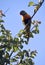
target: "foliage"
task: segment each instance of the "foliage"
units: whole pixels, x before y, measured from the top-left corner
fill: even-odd
[[[29,2],[28,6],[33,6],[34,4],[34,2],[30,1],[32,2]]]
[[[20,32],[16,35],[18,36],[13,38],[10,31],[6,29],[5,28],[3,24],[3,21],[1,19],[0,26],[0,64],[3,65],[10,64],[14,62],[15,62],[15,65],[17,62],[17,65],[31,65],[29,64],[33,65],[34,63],[32,59],[36,56],[37,51],[35,50],[36,51],[26,50],[22,50],[24,46],[23,47],[24,42],[26,44],[28,44],[26,39],[27,39],[25,35],[25,31],[24,30],[20,30]],[[32,32],[30,32],[30,38],[33,38],[34,37],[33,34],[37,34],[38,32],[38,25],[36,25],[32,30]],[[34,25],[34,22],[31,23]],[[13,57],[13,53],[15,53],[14,55]],[[38,23],[39,25],[39,22]],[[23,38],[24,38],[24,39],[23,40]]]

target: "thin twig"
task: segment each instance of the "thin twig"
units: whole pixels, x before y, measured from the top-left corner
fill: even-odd
[[[5,14],[9,9],[9,8],[3,13]]]
[[[12,51],[9,57],[9,59],[12,55],[14,51]]]
[[[32,31],[34,28],[35,27],[37,26],[35,24],[31,29],[30,31]]]

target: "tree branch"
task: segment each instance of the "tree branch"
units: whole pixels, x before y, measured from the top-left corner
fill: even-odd
[[[44,0],[42,2],[37,5],[37,6],[40,5],[40,7],[39,8],[41,7],[44,1]],[[31,18],[32,19],[39,9],[36,11],[36,13],[35,11]],[[26,25],[24,29],[25,30],[26,29],[28,24],[30,23],[30,20],[27,25],[26,23]]]
[[[36,6],[40,5],[40,7],[39,8],[41,7],[44,1],[45,0],[43,0],[42,3],[40,3]],[[40,9],[38,9],[32,16],[31,19],[33,18],[36,13],[38,13],[36,12]]]

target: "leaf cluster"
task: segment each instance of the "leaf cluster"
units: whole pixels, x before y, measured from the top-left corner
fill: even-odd
[[[27,44],[27,39],[26,41],[27,37],[25,35],[25,31],[24,30],[20,30],[18,34],[17,33],[17,37],[13,37],[11,34],[11,31],[6,29],[3,24],[3,21],[1,21],[0,24],[0,64],[3,65],[9,64],[13,64],[14,61],[16,63],[14,64],[21,65],[34,65],[33,58],[35,57],[37,52],[36,51],[32,51],[28,50],[28,51],[24,49],[23,51],[24,44],[23,46],[24,43]],[[30,38],[33,36],[32,33],[35,33],[33,32],[34,31],[30,32],[30,36],[31,35]],[[13,55],[14,52],[14,57]],[[33,24],[34,24],[34,23],[33,22]],[[34,28],[35,28],[35,27],[34,26]]]

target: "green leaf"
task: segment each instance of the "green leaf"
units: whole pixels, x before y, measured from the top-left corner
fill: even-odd
[[[37,30],[37,33],[39,33],[39,30]]]
[[[29,2],[28,6],[33,6],[34,4],[34,2],[30,1],[32,2]]]
[[[33,35],[31,31],[30,33],[30,37],[33,38],[35,37]]]
[[[20,33],[17,34],[19,38],[20,37],[23,35]]]
[[[30,57],[33,58],[36,56],[37,52],[36,49],[35,51],[33,51],[30,53]]]
[[[23,45],[20,45],[21,50],[23,47]]]
[[[0,22],[5,22],[2,20],[0,20]]]
[[[41,24],[40,20],[38,23]]]
[[[17,61],[14,57],[13,59],[12,57],[11,62],[16,62]]]
[[[29,57],[29,54],[27,50],[26,52],[26,56]]]
[[[5,30],[5,28],[2,24],[1,27],[1,28]]]
[[[12,50],[11,49],[11,47],[9,45],[8,48],[5,49],[8,51]]]
[[[25,44],[29,44],[27,43],[29,42],[25,41],[24,40]]]
[[[16,42],[19,42],[19,39],[18,38],[14,38],[15,43]]]
[[[24,57],[24,55],[22,55],[21,58],[22,60]]]
[[[36,30],[33,30],[32,33],[36,34]]]
[[[24,31],[25,30],[20,30],[20,33],[23,33]]]
[[[6,53],[5,58],[9,58],[9,53]]]
[[[15,53],[18,49],[19,51],[18,47],[13,46],[13,50]]]

